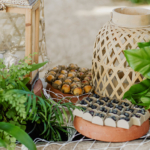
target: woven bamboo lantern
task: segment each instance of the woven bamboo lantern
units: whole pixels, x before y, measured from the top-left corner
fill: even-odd
[[[40,51],[44,53],[43,49],[45,49],[45,36],[43,36],[43,34],[45,35],[45,24],[44,20],[40,20],[40,7],[44,1],[42,0],[0,0],[0,12],[2,12],[0,18],[1,20],[5,19],[6,20],[3,26],[9,27],[10,28],[1,32],[6,33],[2,35],[4,39],[2,40],[4,41],[0,41],[0,53],[2,53],[6,50],[11,52],[11,54],[16,54],[12,51],[16,48],[18,52],[20,47],[25,47],[23,57],[35,53],[33,52],[37,52],[37,54],[31,59],[33,59],[32,64],[33,62],[38,63],[39,61],[39,48],[42,47]],[[39,29],[40,29],[43,24],[44,26],[41,31],[42,36],[43,40],[42,38],[39,42]],[[32,79],[35,75],[37,71],[36,71],[31,74]],[[10,32],[14,33],[10,35],[6,32],[12,33]],[[18,20],[20,21],[19,25],[17,25]],[[44,15],[43,10],[42,10],[41,14]],[[7,16],[9,18],[4,18]],[[19,57],[23,56],[21,54]],[[41,8],[44,9],[43,6]],[[11,41],[15,41],[14,43]],[[17,44],[15,43],[17,40]],[[2,16],[5,15],[5,17]],[[42,58],[44,54],[43,53]]]
[[[146,42],[150,40],[150,10],[139,8],[133,8],[127,7],[125,8],[118,8],[113,10],[111,14],[111,21],[107,22],[101,29],[96,37],[93,54],[92,68],[93,76],[93,82],[95,86],[96,92],[104,96],[108,96],[108,97],[121,99],[126,91],[129,90],[130,86],[134,84],[143,80],[143,78],[141,74],[133,71],[129,66],[124,55],[123,50],[139,48],[137,46],[137,42]]]

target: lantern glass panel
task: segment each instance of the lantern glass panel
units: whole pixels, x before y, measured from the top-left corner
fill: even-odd
[[[8,68],[11,64],[18,62],[16,61],[23,58],[24,58],[25,54],[25,15],[21,14],[9,13],[0,13],[0,22],[1,20],[0,27],[1,30],[0,35],[0,51],[1,57],[5,58],[5,62]]]

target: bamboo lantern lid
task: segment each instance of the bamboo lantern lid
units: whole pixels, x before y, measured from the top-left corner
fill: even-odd
[[[117,8],[112,11],[112,22],[117,25],[120,26],[125,27],[134,28],[150,26],[150,10],[142,8],[126,7],[122,8]]]
[[[32,6],[39,0],[0,0],[0,3],[2,3],[6,5],[8,7],[15,7],[28,8],[32,8]]]

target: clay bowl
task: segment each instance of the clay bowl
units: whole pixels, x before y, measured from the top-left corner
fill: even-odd
[[[133,126],[129,129],[116,128],[112,127],[104,126],[97,125],[85,120],[80,117],[78,117],[76,116],[74,120],[74,126],[77,131],[83,135],[89,138],[106,142],[124,142],[134,140],[139,138],[145,135],[149,130],[149,120],[145,121],[142,125],[143,126]]]
[[[43,87],[42,81],[39,79],[35,84],[33,91],[34,91],[34,94],[40,97],[42,97],[42,93]]]
[[[52,92],[48,92],[52,98],[55,98],[53,99],[57,102],[63,98],[64,96],[65,98],[62,103],[66,103],[70,101],[75,104],[78,100],[79,99],[75,96],[71,94],[65,94],[63,93],[59,90],[54,88],[51,84],[47,84],[47,88],[46,89],[51,91]],[[89,96],[88,93],[87,95],[81,96],[79,96],[79,97],[80,102],[83,98]],[[57,99],[58,97],[58,101]],[[52,93],[53,92],[55,93]]]

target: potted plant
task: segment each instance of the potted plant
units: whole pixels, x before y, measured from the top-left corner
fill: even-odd
[[[60,131],[64,133],[68,133],[65,125],[63,116],[64,116],[67,123],[68,119],[68,115],[66,111],[68,110],[73,120],[72,110],[76,107],[77,108],[79,108],[70,103],[61,104],[60,105],[61,101],[57,103],[50,99],[46,99],[43,95],[43,97],[36,96],[33,92],[28,89],[26,85],[29,82],[30,78],[24,75],[28,74],[33,71],[36,70],[46,64],[47,62],[42,63],[38,64],[33,64],[31,65],[27,63],[23,60],[20,60],[18,65],[12,65],[8,70],[4,64],[2,59],[1,61],[0,59],[0,110],[1,108],[0,115],[0,121],[2,122],[9,123],[13,125],[17,126],[22,129],[25,130],[28,125],[27,122],[31,122],[32,123],[37,124],[37,128],[39,127],[40,129],[39,136],[44,139],[56,141],[60,141],[61,139]],[[10,135],[6,138],[11,142],[7,143],[7,147],[11,147],[11,145],[14,145],[13,150],[15,146],[16,139],[12,137],[12,135],[8,133]],[[0,138],[2,138],[2,135],[7,133],[4,131],[0,130]]]
[[[2,124],[7,123],[10,123],[8,125],[6,124],[6,126],[10,126],[10,127],[14,125],[19,127],[16,127],[16,134],[17,136],[17,131],[22,131],[17,129],[21,128],[23,130],[27,129],[26,128],[26,120],[28,112],[31,106],[31,95],[35,94],[27,88],[26,84],[29,82],[30,78],[24,76],[26,75],[35,70],[36,70],[48,62],[45,62],[40,64],[36,64],[30,65],[23,60],[19,61],[18,65],[12,65],[8,70],[4,64],[4,60],[0,59],[0,110],[1,108],[0,115],[0,120]],[[5,141],[7,141],[6,143],[7,149],[12,149],[12,146],[14,149],[16,139],[11,136],[11,134],[9,135],[10,132],[6,133],[5,130],[0,130],[0,138]],[[28,96],[23,92],[28,92]],[[33,111],[36,108],[32,107]],[[32,99],[34,99],[34,95]],[[30,98],[27,97],[29,96]],[[7,135],[5,136],[2,135]]]

